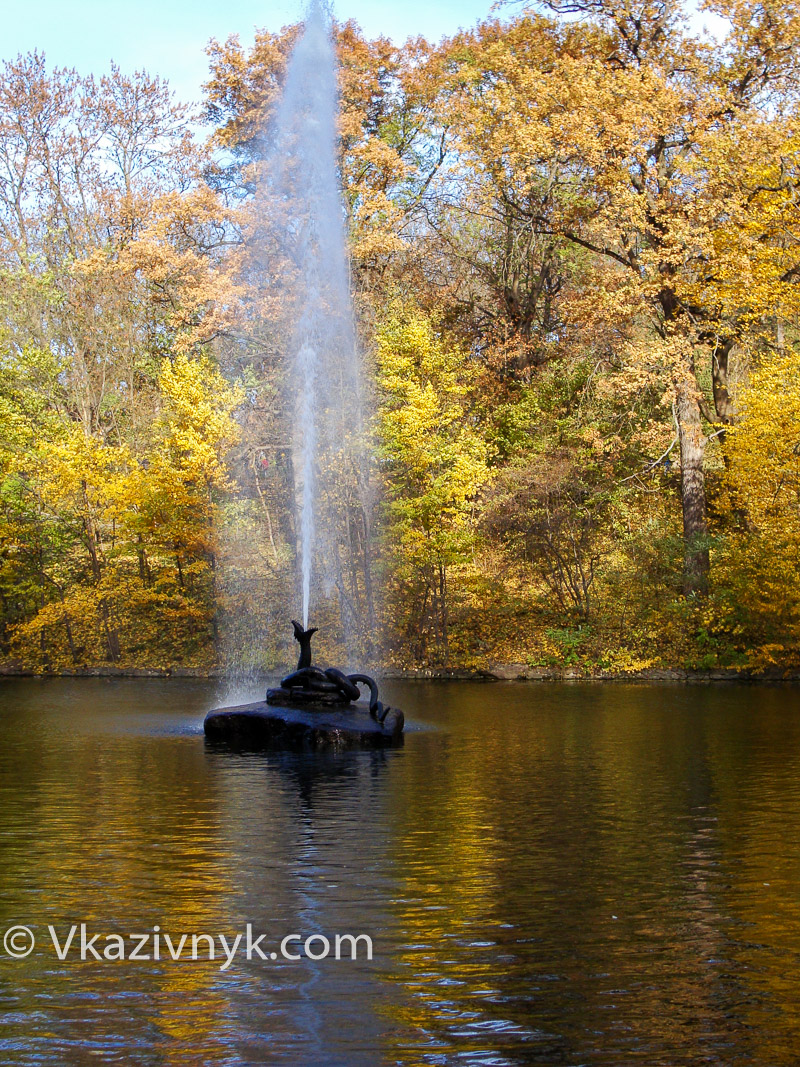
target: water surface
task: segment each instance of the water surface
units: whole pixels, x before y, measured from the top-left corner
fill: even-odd
[[[800,690],[789,687],[393,683],[386,693],[418,725],[398,752],[265,757],[214,750],[203,742],[201,716],[216,703],[213,682],[25,679],[0,682],[0,934],[17,923],[30,927],[38,940],[32,955],[16,961],[0,953],[0,1061],[17,1064],[109,1063],[142,1064],[646,1064],[795,1065],[800,1046]],[[373,960],[236,960],[222,972],[219,959],[59,961],[47,932],[85,922],[91,933],[204,932],[232,937],[250,922],[272,948],[287,934],[365,933],[374,940]]]

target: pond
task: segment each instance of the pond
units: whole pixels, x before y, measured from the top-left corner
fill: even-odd
[[[21,930],[0,951],[0,1060],[17,1064],[109,1063],[140,1064],[664,1064],[796,1064],[800,1037],[800,690],[791,687],[498,683],[386,683],[386,693],[414,725],[399,751],[341,755],[241,755],[206,746],[202,715],[219,701],[214,683],[176,680],[20,679],[0,683],[0,934],[24,925],[36,943],[30,954]],[[347,952],[323,954],[338,936]],[[247,927],[261,948],[246,952]]]

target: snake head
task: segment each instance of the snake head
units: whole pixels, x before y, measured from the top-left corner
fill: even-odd
[[[300,623],[295,620],[292,620],[292,624],[294,629],[294,637],[299,643],[306,635],[309,639],[314,633],[318,632],[318,628],[312,628],[306,631],[305,632]]]

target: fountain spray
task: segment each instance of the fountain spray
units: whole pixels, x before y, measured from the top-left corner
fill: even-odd
[[[303,32],[290,58],[282,100],[275,117],[267,176],[271,201],[281,206],[275,217],[295,273],[296,303],[295,324],[290,343],[295,399],[294,469],[300,480],[297,495],[303,626],[308,627],[313,572],[319,549],[319,501],[318,470],[322,452],[333,443],[341,449],[344,423],[354,424],[353,405],[359,409],[359,373],[347,262],[344,214],[337,163],[337,124],[338,98],[335,51],[331,37],[329,12],[321,0],[311,0]]]

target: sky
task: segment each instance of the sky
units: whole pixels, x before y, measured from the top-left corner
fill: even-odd
[[[75,67],[80,73],[100,75],[108,71],[112,59],[125,73],[143,69],[167,78],[179,99],[189,102],[201,100],[201,85],[209,73],[204,49],[210,38],[224,39],[235,32],[246,45],[252,42],[254,27],[276,30],[303,17],[304,0],[78,0],[11,0],[4,11],[0,30],[0,60],[7,60],[36,49],[45,53],[50,66]],[[384,34],[399,42],[419,33],[434,41],[463,27],[470,27],[490,13],[491,0],[335,0],[335,15],[342,21],[353,17],[370,37]]]
[[[298,0],[77,0],[11,0],[4,11],[0,31],[0,59],[7,60],[36,49],[45,53],[50,66],[76,67],[80,73],[101,75],[107,71],[112,60],[125,72],[141,69],[166,77],[181,100],[199,100],[208,69],[204,48],[211,37],[223,39],[236,32],[245,44],[252,41],[254,27],[274,30],[300,19],[306,4]],[[399,42],[420,33],[432,40],[454,33],[460,26],[469,27],[489,13],[491,0],[335,0],[335,15],[342,21],[353,17],[370,37],[384,34]]]

